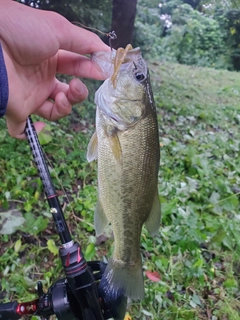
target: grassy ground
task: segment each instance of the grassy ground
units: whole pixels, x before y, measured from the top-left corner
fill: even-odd
[[[151,76],[158,113],[161,142],[161,166],[159,174],[159,188],[162,205],[162,226],[160,235],[152,239],[143,228],[141,247],[143,259],[144,272],[156,272],[159,279],[156,283],[145,276],[145,299],[141,304],[133,303],[129,304],[129,311],[133,319],[186,319],[239,320],[240,300],[239,274],[240,268],[240,219],[239,204],[240,182],[240,74],[231,72],[156,62],[150,62]],[[61,276],[61,267],[57,253],[58,241],[43,193],[41,183],[31,157],[27,142],[14,140],[7,135],[4,121],[0,120],[0,205],[2,209],[0,224],[0,247],[1,299],[5,301],[10,299],[29,300],[34,298],[36,281],[42,279],[45,288]],[[96,241],[92,224],[97,192],[96,171],[96,164],[87,164],[85,157],[87,144],[94,129],[94,105],[86,101],[83,106],[76,106],[72,116],[55,124],[51,124],[52,136],[47,132],[41,138],[46,153],[52,166],[51,173],[61,201],[65,204],[65,214],[74,238],[80,242],[86,254],[86,259],[100,259],[105,255],[109,256],[112,250],[113,241],[110,235]],[[13,215],[14,219],[10,224],[6,223]],[[16,228],[12,228],[14,221]]]

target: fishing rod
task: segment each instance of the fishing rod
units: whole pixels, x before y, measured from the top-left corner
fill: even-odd
[[[104,320],[112,318],[118,320],[122,320],[125,314],[127,301],[126,297],[122,296],[113,301],[109,301],[106,297],[106,293],[98,291],[98,284],[103,274],[107,264],[100,261],[93,261],[87,262],[85,259],[79,243],[73,241],[68,227],[58,198],[53,184],[51,180],[50,175],[39,140],[30,116],[27,121],[25,132],[31,148],[32,154],[40,176],[55,225],[56,230],[61,240],[61,246],[59,250],[59,254],[66,277],[58,280],[50,287],[46,293],[43,290],[41,280],[37,284],[37,288],[38,298],[30,302],[18,303],[17,301],[0,304],[0,320],[16,320],[25,315],[37,315],[46,320],[52,315],[56,315],[58,320]]]

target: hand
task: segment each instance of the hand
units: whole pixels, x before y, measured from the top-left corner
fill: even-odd
[[[77,78],[73,79],[69,84],[63,83],[56,79],[56,73],[103,80],[103,74],[97,69],[89,58],[83,55],[99,51],[107,51],[111,49],[102,42],[98,36],[91,32],[73,25],[60,15],[56,13],[34,9],[18,3],[8,0],[0,0],[0,40],[2,47],[8,75],[9,89],[9,97],[6,114],[7,126],[11,136],[21,139],[25,138],[24,131],[27,117],[31,114],[35,114],[49,120],[56,120],[69,114],[73,104],[84,100],[88,95],[88,91],[84,84]],[[34,123],[37,132],[40,132],[44,126],[43,122]]]

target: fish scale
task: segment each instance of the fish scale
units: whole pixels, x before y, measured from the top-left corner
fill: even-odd
[[[106,226],[111,223],[114,236],[114,251],[101,280],[99,287],[105,294],[109,300],[113,300],[122,294],[133,299],[143,299],[144,289],[140,244],[141,231],[144,223],[152,236],[158,232],[160,224],[160,206],[157,185],[160,156],[157,117],[152,94],[149,75],[145,61],[142,59],[140,49],[136,48],[126,53],[126,61],[121,66],[114,84],[108,78],[95,94],[95,101],[97,105],[96,120],[96,131],[89,144],[87,157],[89,161],[98,158],[98,201],[95,212],[95,224],[96,234],[100,235]],[[137,78],[144,79],[138,82]]]

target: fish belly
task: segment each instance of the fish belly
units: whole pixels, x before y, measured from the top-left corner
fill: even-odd
[[[112,140],[106,133],[106,127],[98,125],[97,129],[98,143],[98,177],[99,199],[102,209],[108,220],[111,223],[114,235],[114,251],[113,256],[108,265],[100,285],[112,298],[116,298],[120,293],[134,299],[143,299],[144,294],[144,290],[141,259],[140,252],[140,237],[143,224],[149,217],[157,190],[157,184],[159,165],[159,148],[158,131],[156,120],[153,116],[149,116],[141,120],[134,126],[125,131],[118,131],[117,134],[121,150],[121,158],[117,160],[112,151]],[[100,119],[99,123],[105,122],[99,114]]]

